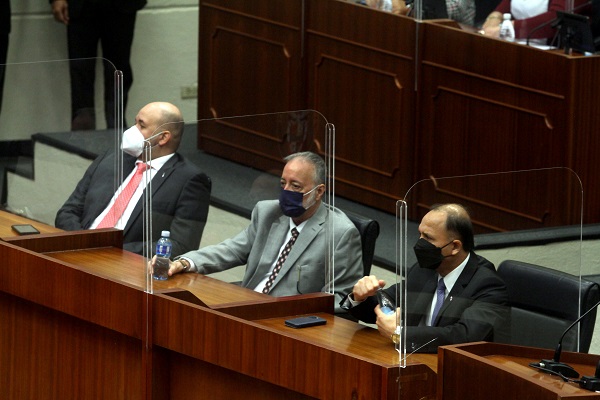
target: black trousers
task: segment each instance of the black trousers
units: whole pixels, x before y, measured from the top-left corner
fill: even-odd
[[[133,74],[130,62],[130,57],[135,25],[136,13],[121,13],[101,4],[86,4],[80,14],[75,18],[71,18],[67,28],[71,86],[72,130],[95,129],[95,114],[94,93],[98,45],[101,45],[102,53],[104,100],[104,106],[107,128],[115,128],[115,71],[122,71],[123,80],[123,109],[125,110],[129,90],[133,82]]]
[[[6,33],[2,32],[0,35],[0,112],[1,114],[4,83],[5,77],[7,57],[8,48],[9,40],[9,34],[7,31]]]

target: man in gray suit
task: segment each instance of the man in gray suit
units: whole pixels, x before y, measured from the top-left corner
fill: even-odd
[[[247,265],[241,286],[275,296],[287,296],[328,290],[329,279],[333,279],[336,304],[349,292],[356,281],[361,277],[363,269],[360,237],[356,228],[344,213],[323,203],[322,199],[325,192],[325,164],[319,155],[309,152],[288,155],[280,181],[282,191],[279,200],[258,201],[252,213],[250,225],[237,235],[218,244],[183,254],[170,264],[169,275],[181,272],[214,273],[242,265]],[[328,218],[333,220],[335,266],[333,274],[326,274],[326,223]],[[290,250],[286,244],[296,235],[295,231],[299,232]],[[284,261],[279,261],[283,254],[288,254]]]

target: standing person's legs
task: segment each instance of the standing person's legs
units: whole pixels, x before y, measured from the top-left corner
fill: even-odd
[[[104,27],[101,39],[103,57],[112,63],[116,69],[122,72],[123,76],[123,111],[124,113],[127,105],[128,94],[133,82],[133,72],[130,62],[131,48],[133,40],[135,27],[136,13],[122,13],[112,12],[111,17],[112,23]],[[115,71],[109,63],[105,63],[104,68],[104,90],[105,112],[107,126],[111,128],[114,127],[115,112]]]
[[[77,18],[71,18],[67,27],[68,45],[71,93],[71,106],[72,116],[71,130],[80,130],[95,129],[95,112],[94,95],[95,67],[97,60],[97,49],[100,36],[100,28],[103,24],[94,7],[85,7]]]
[[[3,90],[5,77],[7,57],[9,40],[9,32],[0,34],[0,112],[1,114],[2,104]]]

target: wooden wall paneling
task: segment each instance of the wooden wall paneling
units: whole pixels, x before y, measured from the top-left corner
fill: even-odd
[[[570,71],[570,80],[572,88],[568,95],[571,106],[566,113],[570,115],[571,132],[570,141],[563,144],[569,155],[571,167],[578,175],[582,181],[582,187],[584,194],[584,223],[600,223],[600,208],[596,205],[600,203],[600,187],[598,183],[600,179],[600,159],[598,155],[600,147],[600,114],[599,110],[600,94],[600,56],[586,57],[576,55],[572,57],[567,57],[572,64]],[[578,181],[574,184],[578,187]]]
[[[336,194],[353,199],[374,207],[394,213],[396,200],[402,197],[412,182],[413,149],[415,100],[414,85],[415,67],[415,23],[412,19],[398,16],[346,2],[313,0],[308,2],[306,40],[307,96],[309,108],[319,110],[336,127]]]
[[[271,0],[256,0],[251,2],[235,1],[201,2],[200,17],[199,84],[198,115],[200,119],[285,112],[306,108],[302,96],[303,78],[301,69],[302,45],[302,0],[291,0],[283,2]],[[288,126],[302,121],[303,116],[283,114],[263,117],[238,118],[198,124],[199,146],[208,152],[248,165],[267,170],[281,168],[281,158],[291,151],[285,143]]]
[[[548,177],[532,183],[513,176],[500,199],[498,188],[450,187],[442,191],[446,201],[459,201],[477,205],[481,226],[492,231],[575,224],[580,222],[581,189],[576,173],[582,180],[584,195],[584,223],[600,221],[600,209],[594,206],[600,199],[600,191],[596,189],[598,135],[594,134],[600,119],[597,115],[600,57],[566,56],[560,51],[546,51],[496,40],[462,30],[454,21],[444,20],[420,22],[339,0],[308,0],[301,2],[215,0],[202,3],[199,72],[202,90],[199,106],[199,117],[230,114],[280,110],[293,103],[285,99],[297,99],[297,103],[317,111],[336,127],[336,193],[358,202],[394,213],[394,201],[403,197],[412,184],[424,178],[554,167],[572,169],[572,176],[560,181]],[[304,116],[286,116],[289,122],[243,119],[221,122],[198,130],[202,148],[217,155],[278,174],[283,156],[297,149],[322,151],[321,127],[311,130],[312,138],[286,145],[286,132]],[[417,220],[430,204],[431,194],[422,197],[417,193],[410,219]],[[521,195],[522,187],[537,187],[536,197]],[[290,61],[286,62],[277,48],[285,48]],[[235,100],[229,94],[232,85],[239,91]],[[272,64],[261,61],[265,54]]]
[[[542,64],[557,73],[570,69],[569,60],[559,54],[541,51],[496,40],[433,24],[424,24],[421,52],[422,56],[418,94],[420,107],[417,174],[418,178],[443,177],[554,167],[569,167],[569,156],[563,145],[570,140],[570,117],[566,112],[569,108],[569,79],[563,76],[551,81],[549,72],[539,71]],[[438,185],[444,186],[445,200],[479,205],[482,224],[493,230],[523,229],[577,223],[576,214],[564,210],[580,210],[580,202],[571,197],[554,196],[555,193],[565,194],[564,186],[570,186],[572,177],[566,177],[562,171],[555,174],[539,174],[537,180],[531,180],[531,174],[487,179],[498,179],[498,184],[464,186],[466,179],[449,182],[438,181]],[[419,199],[423,210],[432,204],[427,198],[436,194],[430,192]],[[535,198],[525,193],[538,193]]]

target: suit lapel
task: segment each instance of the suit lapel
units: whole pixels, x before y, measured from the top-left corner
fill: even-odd
[[[282,215],[271,224],[266,242],[258,264],[251,278],[250,278],[245,286],[251,288],[255,288],[265,276],[279,255],[279,250],[285,239],[289,226],[289,217]]]
[[[423,315],[427,316],[426,312],[432,301],[432,297],[435,292],[437,285],[437,280],[439,274],[435,273],[430,275],[426,281],[415,302],[414,307],[415,312],[411,314],[417,316],[419,320],[420,320]],[[417,325],[419,321],[411,321],[411,323]]]
[[[451,306],[454,297],[460,297],[472,278],[476,271],[477,262],[477,258],[475,254],[471,253],[469,259],[462,272],[459,276],[452,289],[449,293],[444,302],[439,312],[435,325],[437,325],[437,322],[444,313],[447,308]]]
[[[274,287],[291,269],[316,237],[323,228],[327,213],[326,209],[322,204],[319,210],[307,222],[300,233],[291,251],[282,267],[273,284]],[[275,256],[278,257],[279,253]]]

